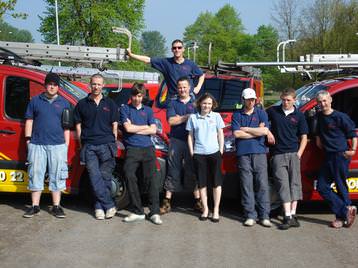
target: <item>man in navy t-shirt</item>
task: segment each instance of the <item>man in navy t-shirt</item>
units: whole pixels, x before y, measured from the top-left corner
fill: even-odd
[[[269,142],[273,145],[270,147],[271,163],[271,167],[276,187],[281,200],[283,202],[284,216],[282,225],[280,225],[280,229],[285,230],[291,227],[300,227],[296,214],[297,201],[302,199],[302,191],[300,167],[300,160],[307,143],[307,139],[308,127],[304,115],[299,110],[295,108],[294,104],[296,100],[296,93],[294,89],[290,88],[284,90],[280,96],[282,104],[279,106],[273,106],[267,110],[270,123],[270,131],[268,136]]]
[[[142,167],[142,173],[144,177],[144,181],[149,184],[149,207],[150,211],[148,218],[155,224],[162,224],[159,213],[159,188],[157,176],[155,176],[155,163],[156,159],[154,146],[151,139],[151,135],[156,134],[156,124],[153,116],[153,112],[151,108],[142,104],[143,98],[146,94],[146,90],[143,84],[135,83],[132,88],[131,97],[131,103],[127,105],[123,105],[120,110],[120,122],[123,126],[124,130],[124,144],[126,148],[126,156],[124,166],[124,172],[127,182],[131,204],[131,214],[124,218],[124,222],[132,222],[146,219],[145,218],[144,210],[142,204],[140,191],[138,185],[139,181],[137,175],[139,167]]]
[[[172,194],[181,190],[182,186],[181,184],[182,170],[184,170],[184,177],[193,191],[195,200],[194,209],[201,212],[202,208],[199,191],[196,186],[192,159],[189,152],[188,142],[188,131],[185,129],[187,121],[190,115],[196,112],[195,106],[189,95],[190,87],[188,78],[183,77],[178,80],[177,85],[178,98],[170,101],[167,111],[167,118],[168,122],[171,127],[170,138],[170,142],[168,154],[168,173],[164,183],[164,188],[166,191],[163,203],[160,209],[160,213],[163,214],[170,212],[171,208],[171,202]]]
[[[167,58],[157,58],[155,57],[151,58],[147,56],[134,54],[129,50],[127,50],[129,57],[143,62],[147,64],[150,63],[153,68],[159,71],[163,74],[169,93],[169,98],[175,98],[177,91],[177,87],[176,89],[178,79],[182,77],[187,77],[190,82],[190,93],[198,94],[204,82],[205,75],[199,67],[195,63],[190,60],[184,58],[184,45],[182,41],[177,39],[172,42],[172,47],[173,57]],[[197,77],[199,77],[198,83],[195,87],[192,80]]]
[[[235,112],[232,117],[232,130],[236,140],[236,145],[238,161],[238,168],[240,180],[242,204],[246,220],[245,219],[244,226],[253,226],[258,218],[263,226],[267,227],[271,227],[271,223],[269,218],[270,208],[266,154],[265,137],[268,132],[268,120],[266,112],[263,109],[255,107],[255,102],[257,98],[254,89],[250,88],[243,89],[242,95],[244,106],[241,110]]]
[[[118,128],[118,111],[119,109],[112,99],[103,96],[102,91],[104,84],[104,78],[101,74],[96,74],[91,77],[90,81],[91,93],[85,98],[79,101],[75,108],[74,117],[78,137],[81,147],[81,161],[85,162],[89,177],[93,190],[95,198],[95,215],[96,219],[100,220],[112,218],[116,213],[116,209],[114,201],[111,196],[112,176],[116,164],[115,159],[117,152],[116,140]]]
[[[44,188],[44,179],[46,171],[48,169],[49,185],[49,189],[52,194],[53,204],[52,213],[58,218],[64,218],[65,214],[60,206],[61,192],[66,189],[66,180],[68,176],[67,154],[70,137],[70,133],[68,129],[63,129],[61,122],[62,114],[64,109],[69,109],[69,103],[62,97],[58,93],[60,78],[56,73],[48,73],[45,79],[45,92],[37,96],[33,97],[28,105],[25,115],[26,120],[25,125],[25,137],[27,141],[28,151],[28,166],[29,184],[28,188],[31,192],[32,201],[32,205],[23,216],[27,219],[39,214],[40,210],[39,204],[41,195]]]
[[[318,125],[316,141],[318,147],[325,151],[325,161],[321,169],[318,179],[318,191],[323,198],[328,201],[332,210],[337,218],[331,223],[331,227],[336,228],[340,228],[344,226],[349,227],[352,225],[355,219],[357,208],[351,205],[351,201],[349,197],[348,187],[346,181],[349,171],[348,169],[351,158],[355,155],[357,147],[357,140],[354,123],[346,114],[332,109],[332,98],[327,91],[322,90],[317,93],[317,103],[321,106],[321,111],[318,115]],[[336,187],[336,192],[330,187],[333,181]],[[348,140],[351,140],[351,147],[348,146]]]

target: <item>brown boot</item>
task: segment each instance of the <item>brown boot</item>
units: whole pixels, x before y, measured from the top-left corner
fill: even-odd
[[[200,198],[196,199],[195,198],[194,208],[193,206],[194,211],[196,211],[202,213],[203,211],[203,206]]]
[[[160,208],[160,214],[162,215],[170,212],[171,210],[171,204],[170,202],[171,200],[167,198],[164,198],[162,204],[162,206]]]

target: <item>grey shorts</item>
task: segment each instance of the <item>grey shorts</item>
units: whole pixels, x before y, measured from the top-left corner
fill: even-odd
[[[164,183],[164,189],[171,192],[177,192],[182,190],[183,188],[191,191],[197,188],[196,181],[194,172],[193,167],[193,161],[190,155],[188,146],[187,142],[177,139],[171,137],[169,146],[168,157],[168,173]]]
[[[298,157],[296,152],[291,153],[287,153],[274,155],[271,159],[271,163],[272,173],[276,188],[281,200],[285,203],[300,200],[302,199],[302,189],[300,167],[300,161]]]

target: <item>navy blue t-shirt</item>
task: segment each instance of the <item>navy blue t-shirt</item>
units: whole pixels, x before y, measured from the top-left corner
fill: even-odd
[[[168,121],[170,117],[173,117],[177,115],[181,116],[189,114],[192,114],[196,112],[193,102],[191,99],[186,103],[183,103],[178,97],[178,99],[170,101],[170,102],[167,109],[167,119]],[[188,132],[186,129],[186,122],[177,125],[171,126],[170,137],[178,139],[185,141],[187,141]]]
[[[244,109],[239,110],[234,112],[232,119],[232,131],[238,130],[242,127],[259,127],[260,123],[264,123],[265,127],[268,127],[268,118],[266,112],[260,108],[254,108],[253,114],[249,115],[245,113]],[[243,155],[252,154],[266,153],[265,136],[262,136],[249,139],[240,139],[236,138],[236,145],[237,155],[239,156]]]
[[[64,134],[64,130],[62,126],[62,113],[65,108],[70,108],[70,105],[67,100],[60,96],[57,96],[53,102],[49,102],[48,98],[43,93],[39,95],[32,98],[27,107],[25,115],[25,119],[33,119],[33,126],[31,139],[31,143],[39,145],[57,145],[65,143]]]
[[[112,123],[117,122],[119,118],[119,109],[112,99],[105,97],[101,99],[98,105],[96,104],[94,100],[90,98],[90,93],[87,97],[79,101],[75,108],[74,113],[74,120],[76,124],[81,122],[81,140],[82,144],[100,145],[115,142],[115,137],[113,133],[113,128]]]
[[[266,110],[270,123],[270,130],[273,134],[275,138],[275,144],[270,149],[270,154],[279,154],[284,153],[297,152],[299,148],[299,138],[303,135],[308,133],[308,126],[303,113],[295,108],[294,111],[286,116],[283,110],[281,105],[279,106],[274,106]]]
[[[120,121],[122,125],[129,119],[133,125],[146,125],[151,126],[149,125],[155,124],[155,122],[152,109],[150,107],[143,105],[139,110],[131,104],[122,105],[120,111]],[[148,147],[153,146],[150,135],[143,135],[139,134],[131,133],[124,131],[124,145],[127,147]]]
[[[177,80],[182,77],[187,77],[190,81],[190,87],[192,92],[194,87],[193,83],[193,79],[202,75],[203,73],[201,69],[193,62],[185,58],[183,63],[179,64],[175,62],[174,57],[169,58],[151,58],[151,66],[162,73],[166,82],[169,92],[169,96],[177,95]]]
[[[324,115],[322,112],[318,113],[318,133],[317,133],[320,138],[324,148],[326,152],[343,152],[349,149],[348,148],[347,139],[351,138],[356,137],[355,126],[354,122],[351,120],[347,114],[335,110],[329,115]]]

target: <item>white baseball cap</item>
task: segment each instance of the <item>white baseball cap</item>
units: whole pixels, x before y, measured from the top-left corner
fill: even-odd
[[[245,99],[257,99],[255,90],[251,88],[247,88],[243,90],[242,94],[242,98]]]

